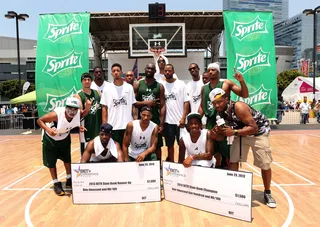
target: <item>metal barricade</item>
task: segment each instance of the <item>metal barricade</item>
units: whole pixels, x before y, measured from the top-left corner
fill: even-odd
[[[23,119],[25,118],[23,114],[9,114],[11,115],[5,114],[1,114],[0,117],[0,130],[7,129],[22,129],[23,127]]]

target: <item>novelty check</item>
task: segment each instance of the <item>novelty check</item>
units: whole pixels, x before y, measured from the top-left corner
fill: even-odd
[[[160,167],[159,161],[138,162],[105,163],[90,163],[72,164],[72,186],[73,204],[88,204],[111,203],[127,203],[161,201],[160,192]]]
[[[250,222],[252,214],[251,210],[252,194],[252,173],[223,170],[194,166],[186,169],[182,164],[178,164],[169,162],[163,162],[163,178],[165,199],[177,203],[210,212]]]

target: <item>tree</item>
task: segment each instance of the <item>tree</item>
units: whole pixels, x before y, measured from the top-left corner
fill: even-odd
[[[298,70],[293,69],[291,70],[287,70],[282,72],[277,75],[277,79],[278,93],[279,95],[282,94],[283,90],[297,77],[301,76],[306,77],[306,75],[298,71]]]
[[[19,88],[19,80],[17,79],[13,79],[15,80],[8,80],[1,83],[0,84],[0,95],[8,98],[11,99],[15,98],[21,95],[21,91]],[[35,85],[32,83],[30,83],[30,85],[27,91],[27,92],[34,91],[35,89]],[[21,80],[21,84],[23,85],[26,81],[25,80]]]

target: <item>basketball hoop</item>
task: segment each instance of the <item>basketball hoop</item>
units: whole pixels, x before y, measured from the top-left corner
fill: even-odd
[[[149,48],[150,52],[152,52],[155,56],[159,57],[161,54],[161,53],[165,52],[166,48],[165,50],[165,47],[159,46],[152,46],[151,48],[150,46],[150,50]]]

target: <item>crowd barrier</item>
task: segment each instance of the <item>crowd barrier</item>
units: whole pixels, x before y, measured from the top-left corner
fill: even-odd
[[[26,117],[22,114],[9,114],[11,115],[5,114],[1,114],[0,117],[0,130],[11,129],[35,129],[39,128],[36,122],[36,120],[39,118],[33,117]]]

